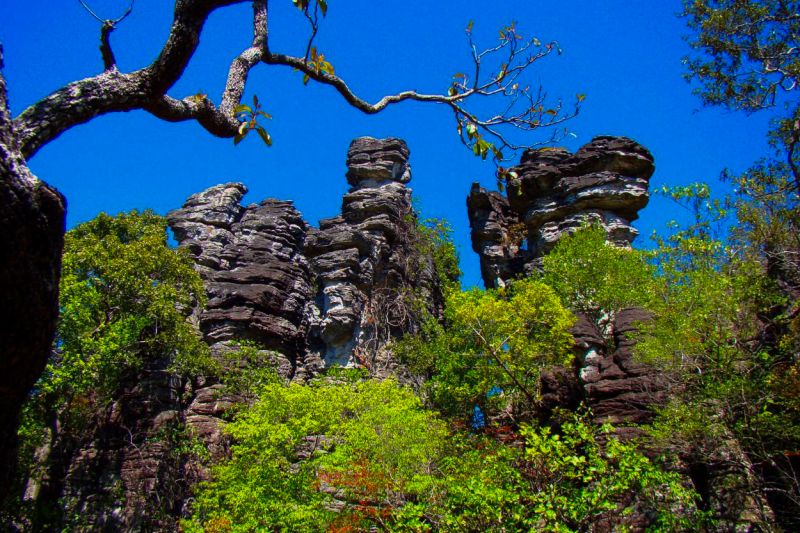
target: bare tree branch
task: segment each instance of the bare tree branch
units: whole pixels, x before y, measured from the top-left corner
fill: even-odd
[[[259,63],[288,66],[303,73],[305,81],[311,79],[334,88],[351,106],[367,114],[375,114],[394,104],[406,101],[429,102],[447,106],[453,111],[462,143],[485,159],[490,151],[497,162],[503,160],[502,149],[517,150],[530,145],[512,141],[504,131],[506,127],[524,132],[557,125],[577,114],[578,106],[573,113],[562,114],[562,104],[546,109],[543,91],[532,93],[528,87],[520,87],[521,75],[536,62],[558,49],[557,43],[540,44],[535,38],[524,42],[513,25],[501,29],[500,43],[479,51],[468,28],[468,40],[475,68],[473,81],[464,75],[452,82],[446,94],[428,94],[415,91],[403,91],[385,96],[372,104],[357,95],[312,46],[318,27],[319,3],[305,4],[301,10],[312,27],[304,58],[270,52],[268,41],[268,0],[253,0],[253,37],[250,45],[231,62],[225,86],[218,106],[203,93],[178,99],[166,94],[183,73],[198,45],[200,34],[209,14],[219,8],[244,2],[246,0],[177,0],[171,32],[160,54],[148,67],[129,73],[119,71],[108,39],[116,24],[129,15],[130,9],[119,19],[102,21],[101,40],[104,72],[93,77],[71,83],[23,111],[14,121],[24,155],[28,158],[67,129],[105,113],[143,109],[157,117],[170,122],[195,120],[212,135],[242,140],[242,123],[236,112],[241,103],[249,73]],[[466,108],[467,102],[478,97],[499,99],[502,111],[484,118]],[[255,114],[249,126],[268,136],[255,122]],[[78,0],[94,17],[101,20],[83,1]]]
[[[246,0],[177,0],[173,24],[167,42],[159,55],[151,65],[131,73],[120,73],[116,69],[108,70],[99,75],[70,83],[23,111],[14,121],[23,154],[28,159],[43,146],[56,138],[67,129],[86,122],[97,116],[110,112],[140,109],[161,98],[172,85],[179,79],[197,48],[200,33],[209,14],[219,8],[243,2]]]

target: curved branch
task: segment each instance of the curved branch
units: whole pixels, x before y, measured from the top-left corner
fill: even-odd
[[[231,115],[221,112],[208,98],[188,97],[180,100],[164,95],[159,98],[149,102],[143,108],[156,117],[169,122],[179,122],[191,120],[195,120],[205,129],[214,136],[227,138],[236,135],[240,123]]]
[[[120,73],[114,68],[96,76],[70,83],[23,111],[14,121],[23,155],[29,159],[43,146],[56,138],[67,129],[86,122],[97,116],[111,112],[141,109],[150,103],[158,101],[183,73],[199,42],[199,35],[210,13],[221,7],[241,3],[247,0],[176,0],[174,20],[168,40],[158,56],[150,66],[131,73]]]
[[[100,49],[105,71],[111,70],[116,68],[116,60],[110,44],[110,34],[115,29],[115,25],[110,20],[103,23],[101,30],[101,42]]]
[[[506,125],[524,132],[557,124],[575,115],[561,116],[561,103],[553,109],[544,110],[542,92],[534,99],[527,88],[519,88],[518,79],[522,72],[557,48],[556,42],[542,46],[535,38],[523,44],[513,25],[502,29],[500,43],[478,53],[470,35],[469,41],[476,69],[476,78],[468,87],[465,75],[461,82],[453,82],[446,94],[426,94],[411,90],[385,96],[373,104],[356,95],[342,78],[334,74],[328,63],[320,64],[323,55],[310,59],[270,52],[268,45],[267,0],[251,0],[253,7],[253,38],[251,44],[231,62],[225,87],[218,108],[203,94],[177,99],[166,93],[179,79],[198,46],[200,33],[210,13],[216,9],[248,0],[176,0],[173,24],[166,43],[151,65],[131,73],[122,73],[117,70],[108,38],[117,21],[105,21],[101,33],[101,42],[105,71],[96,76],[71,83],[23,111],[14,122],[24,156],[29,159],[43,146],[68,129],[105,113],[143,109],[166,121],[195,120],[216,137],[241,137],[241,124],[234,113],[243,96],[249,72],[259,63],[288,66],[300,71],[309,79],[331,86],[352,106],[366,114],[375,114],[394,104],[408,100],[446,105],[455,113],[462,139],[478,155],[485,158],[490,148],[497,160],[502,159],[501,152],[474,132],[475,127],[500,142],[500,146],[515,150],[522,147],[509,141],[498,128]],[[466,111],[465,102],[473,96],[508,98],[510,102],[503,112],[487,119]],[[505,54],[496,74],[481,74],[483,64],[500,51]],[[312,40],[316,32],[317,8],[312,15],[304,11],[312,24]],[[463,139],[462,126],[469,126],[469,139]],[[536,52],[526,55],[535,46]]]
[[[276,53],[268,53],[263,60],[265,64],[289,66],[304,73],[319,83],[332,86],[350,105],[367,114],[377,114],[390,105],[408,100],[440,103],[449,105],[464,99],[472,93],[465,93],[454,96],[450,96],[439,94],[425,94],[410,90],[391,95],[384,96],[374,105],[359,97],[353,92],[342,78],[316,69],[302,58]]]

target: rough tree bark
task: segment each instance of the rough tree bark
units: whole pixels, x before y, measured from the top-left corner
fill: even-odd
[[[2,74],[3,54],[0,46],[0,294],[2,298],[0,309],[0,500],[6,496],[16,462],[18,420],[23,402],[45,365],[54,335],[58,309],[57,300],[65,217],[65,201],[61,194],[31,174],[23,157],[7,103],[5,80]]]

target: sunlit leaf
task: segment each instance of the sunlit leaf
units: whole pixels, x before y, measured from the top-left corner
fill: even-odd
[[[259,126],[255,129],[263,141],[267,146],[272,146],[272,140],[270,135],[266,131],[263,127]]]

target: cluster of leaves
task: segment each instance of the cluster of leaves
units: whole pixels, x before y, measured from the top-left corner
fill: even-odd
[[[431,259],[440,285],[445,293],[460,289],[460,280],[462,273],[460,269],[458,252],[452,237],[452,228],[446,220],[430,218],[415,223],[416,239],[414,239],[415,251],[418,257]]]
[[[750,111],[758,110],[775,104],[780,91],[792,91],[796,89],[800,70],[800,60],[796,53],[800,38],[800,5],[797,1],[773,0],[685,0],[683,14],[694,33],[690,41],[691,46],[702,53],[685,60],[690,71],[687,77],[697,79],[701,84],[697,92],[705,103]]]
[[[800,130],[800,107],[797,96],[800,78],[800,57],[797,53],[800,42],[800,3],[794,0],[685,0],[683,15],[693,33],[689,38],[690,45],[699,53],[685,59],[688,69],[687,78],[699,82],[696,92],[705,104],[721,106],[750,113],[768,109],[774,109],[774,127],[769,138],[779,160],[786,165],[794,194],[800,194],[800,173],[798,169]]]
[[[168,360],[176,371],[188,374],[203,373],[215,367],[207,348],[186,318],[191,309],[206,300],[202,283],[186,250],[172,249],[167,245],[166,219],[151,212],[132,212],[114,217],[103,214],[69,231],[66,236],[60,288],[60,315],[54,352],[36,388],[36,395],[61,397],[91,392],[111,394],[123,374],[135,371],[148,361]]]
[[[584,314],[597,324],[610,320],[619,311],[628,307],[648,307],[655,285],[654,268],[650,266],[643,252],[621,247],[608,242],[606,231],[599,225],[587,227],[561,239],[552,251],[544,257],[541,280],[555,291],[567,307],[575,312]]]
[[[20,431],[20,478],[27,476],[38,479],[48,460],[47,454],[36,452],[40,446],[80,439],[110,402],[118,398],[120,386],[144,367],[158,367],[188,376],[216,372],[217,367],[199,333],[186,319],[192,309],[206,301],[203,285],[187,252],[168,247],[165,219],[151,212],[132,212],[112,217],[102,214],[66,233],[60,285],[60,318],[52,354],[24,409]],[[52,453],[68,452],[51,449]]]
[[[440,453],[446,434],[445,426],[434,414],[423,410],[416,395],[392,381],[327,382],[318,381],[307,385],[275,383],[260,388],[254,405],[240,414],[226,429],[235,439],[231,460],[214,468],[214,480],[201,487],[194,508],[194,517],[183,525],[187,531],[246,531],[275,529],[286,530],[321,531],[338,521],[347,520],[356,524],[382,518],[381,509],[399,507],[413,495],[423,495],[429,482],[434,458]],[[345,515],[334,513],[335,501],[346,502]]]
[[[792,328],[796,296],[792,296],[791,277],[798,270],[784,261],[786,254],[799,249],[792,228],[796,226],[796,213],[785,209],[786,201],[772,194],[774,183],[769,167],[756,167],[738,179],[738,184],[747,187],[728,199],[714,199],[707,185],[697,184],[663,191],[695,213],[688,225],[674,227],[670,235],[658,238],[653,258],[661,278],[650,304],[655,318],[643,327],[636,351],[640,359],[660,367],[672,381],[673,395],[654,425],[653,433],[665,447],[693,450],[699,461],[716,461],[720,440],[740,448],[761,472],[770,472],[771,481],[762,480],[769,488],[768,494],[781,494],[797,501],[799,487],[790,456],[800,448],[800,412],[792,391],[798,390],[797,331]],[[752,195],[753,190],[763,191],[765,195]]]
[[[253,107],[243,104],[237,105],[234,110],[236,116],[240,123],[237,135],[234,138],[234,146],[242,141],[250,131],[256,131],[259,136],[267,146],[272,146],[272,138],[262,125],[258,123],[258,118],[271,119],[271,116],[263,111],[258,97],[253,95]]]
[[[428,377],[426,389],[435,405],[450,415],[471,420],[476,405],[485,413],[494,414],[504,409],[523,405],[532,406],[538,402],[540,373],[545,367],[570,363],[572,339],[569,329],[573,322],[572,314],[562,306],[558,297],[548,286],[536,280],[522,280],[505,289],[484,291],[474,289],[464,292],[451,292],[446,299],[445,326],[431,323],[421,335],[407,337],[395,345],[395,353],[417,373]]]
[[[316,47],[311,46],[307,60],[316,71],[318,74],[323,72],[327,74],[333,75],[335,72],[334,68],[330,62],[325,59],[325,55],[319,52]],[[303,79],[303,84],[305,85],[310,81],[310,77],[308,74],[304,74]]]

